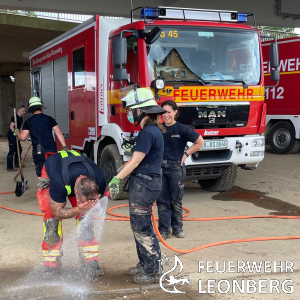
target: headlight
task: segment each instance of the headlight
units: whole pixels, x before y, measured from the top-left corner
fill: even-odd
[[[250,157],[254,157],[263,156],[264,154],[264,152],[262,151],[251,151],[250,153]]]
[[[163,89],[164,89],[165,85],[164,80],[160,79],[158,79],[155,81],[156,89],[160,90]]]
[[[254,139],[252,142],[252,147],[260,147],[264,146],[264,139]]]

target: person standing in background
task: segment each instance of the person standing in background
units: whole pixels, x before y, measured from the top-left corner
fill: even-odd
[[[7,157],[7,171],[16,171],[16,170],[13,165],[13,161],[14,159],[16,169],[17,168],[19,168],[19,161],[17,153],[17,141],[15,135],[14,137],[14,133],[15,129],[19,129],[19,131],[21,131],[23,123],[23,115],[25,114],[26,110],[25,106],[21,105],[18,110],[17,115],[17,124],[15,124],[14,116],[12,116],[11,121],[7,135],[7,137],[9,144],[9,151]],[[18,142],[19,143],[20,157],[21,157],[22,152],[22,148],[19,140]]]
[[[56,143],[54,139],[52,129],[56,135],[62,146],[63,150],[67,151],[68,149],[66,145],[64,137],[55,119],[49,116],[42,113],[43,102],[37,97],[32,97],[29,102],[28,112],[33,114],[33,116],[26,120],[24,124],[23,129],[21,133],[16,129],[14,135],[17,135],[20,140],[26,140],[30,132],[30,135],[32,140],[33,152],[33,160],[36,167],[36,173],[38,177],[41,177],[41,171],[45,162],[45,154],[48,152],[53,153],[57,153],[57,148]]]
[[[184,238],[182,215],[182,200],[184,193],[186,174],[185,159],[197,151],[203,146],[204,142],[203,138],[198,133],[188,126],[176,121],[176,116],[178,109],[177,105],[173,100],[168,100],[163,102],[161,106],[167,112],[162,115],[165,122],[163,124],[167,132],[163,134],[164,140],[164,153],[162,165],[162,188],[161,193],[157,200],[158,213],[159,217],[159,226],[158,228],[163,239],[170,238],[170,229],[173,228],[173,234],[178,238]],[[192,142],[193,144],[190,148],[186,149],[187,142]]]

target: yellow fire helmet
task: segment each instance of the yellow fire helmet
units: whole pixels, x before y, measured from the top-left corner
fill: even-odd
[[[43,107],[43,103],[41,102],[40,98],[36,97],[31,97],[29,101],[28,112],[31,113],[36,109],[41,108]]]
[[[153,94],[151,90],[147,88],[138,88],[128,92],[128,94],[123,98],[122,99],[124,107],[133,109],[138,108],[143,112],[146,114],[163,114],[167,112],[157,104],[154,98]]]

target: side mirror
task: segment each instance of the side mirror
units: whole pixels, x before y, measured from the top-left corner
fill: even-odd
[[[145,40],[146,44],[153,44],[159,37],[162,31],[159,27],[154,27],[148,34]]]
[[[120,81],[127,80],[127,71],[125,67],[124,67],[127,63],[127,42],[126,38],[122,37],[116,37],[113,42],[112,44],[113,56],[113,62],[114,68],[113,77],[115,81]]]
[[[271,68],[275,68],[275,69],[279,67],[278,50],[277,42],[270,44],[270,64]]]
[[[278,69],[274,69],[276,70],[272,70],[271,73],[271,81],[279,81],[280,77],[280,73]]]

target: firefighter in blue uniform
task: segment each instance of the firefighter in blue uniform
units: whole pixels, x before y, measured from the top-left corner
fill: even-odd
[[[184,238],[182,218],[182,200],[184,193],[184,188],[186,176],[186,169],[184,163],[187,157],[191,155],[200,149],[204,142],[202,137],[190,127],[180,123],[175,120],[178,108],[175,102],[171,100],[167,100],[161,104],[166,111],[166,112],[163,116],[166,133],[163,134],[164,140],[164,154],[162,166],[162,190],[157,202],[159,221],[159,229],[161,236],[165,239],[170,238],[170,229],[173,228],[173,234],[178,238]],[[187,142],[195,143],[185,151]]]
[[[157,236],[154,232],[151,220],[152,207],[159,195],[161,190],[161,182],[160,173],[163,156],[163,137],[161,133],[165,131],[160,121],[160,114],[165,113],[165,110],[158,106],[151,91],[146,88],[138,88],[140,89],[130,91],[125,98],[121,99],[126,101],[126,108],[128,108],[128,121],[137,126],[140,125],[142,129],[137,138],[133,150],[133,157],[124,167],[112,180],[109,184],[110,194],[119,193],[120,187],[120,180],[130,174],[129,185],[129,195],[130,223],[134,236],[139,262],[136,266],[129,269],[127,274],[134,275],[133,280],[136,283],[151,283],[158,282],[160,277],[159,272],[159,261],[161,258],[161,254]]]

